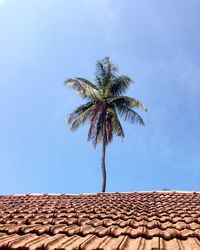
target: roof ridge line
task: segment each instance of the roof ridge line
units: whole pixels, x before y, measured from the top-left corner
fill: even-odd
[[[194,190],[190,191],[186,190],[151,190],[149,191],[142,191],[118,192],[107,192],[87,193],[28,193],[20,194],[16,193],[10,194],[0,194],[2,197],[2,195],[5,196],[37,196],[50,195],[54,196],[71,195],[69,196],[88,195],[109,194],[122,194],[139,193],[180,193],[187,194],[196,193],[200,193],[200,191],[196,191]]]

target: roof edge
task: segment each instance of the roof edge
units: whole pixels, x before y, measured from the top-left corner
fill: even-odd
[[[102,193],[104,192],[90,193],[75,193],[77,194],[71,193],[32,193],[18,194],[12,193],[14,194],[0,194],[2,197],[2,195],[5,196],[39,196],[48,195],[57,196],[68,195],[73,196],[82,195],[86,196],[89,195],[106,194],[116,194],[116,193],[120,194],[141,193],[175,193],[180,194],[178,193],[187,194],[193,194],[197,193],[200,194],[200,191],[196,191],[194,190],[190,191],[182,190],[152,190],[150,191],[141,191],[123,192],[108,192]]]

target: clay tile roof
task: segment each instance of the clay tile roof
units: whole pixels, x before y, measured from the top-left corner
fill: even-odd
[[[177,250],[181,249],[190,250],[200,250],[200,193],[196,192],[172,191],[152,191],[150,192],[112,193],[80,194],[81,195],[62,194],[54,194],[0,195],[0,249],[45,249],[50,250],[79,249],[90,250],[94,249],[117,250]]]

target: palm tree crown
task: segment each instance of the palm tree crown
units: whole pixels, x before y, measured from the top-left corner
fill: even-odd
[[[104,152],[106,147],[112,140],[114,135],[124,137],[124,132],[120,122],[119,117],[123,118],[125,121],[129,121],[132,123],[137,123],[144,125],[143,119],[141,117],[133,108],[140,108],[146,111],[145,105],[138,100],[134,98],[122,95],[134,81],[131,78],[125,75],[117,75],[117,66],[107,57],[102,60],[98,60],[96,64],[96,71],[94,83],[93,83],[86,79],[82,78],[70,78],[65,81],[65,85],[76,90],[76,92],[89,102],[80,106],[67,116],[66,120],[69,125],[71,130],[74,131],[82,124],[84,124],[88,119],[90,123],[88,135],[88,141],[91,140],[95,148],[99,142],[103,142],[103,150]],[[104,159],[105,157],[105,151],[104,153]]]

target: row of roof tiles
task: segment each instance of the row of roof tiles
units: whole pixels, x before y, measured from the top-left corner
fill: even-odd
[[[2,234],[0,237],[0,249],[23,249],[32,250],[36,249],[45,250],[94,250],[92,249],[101,250],[159,250],[200,250],[200,242],[194,238],[189,238],[184,241],[178,239],[174,239],[167,241],[159,237],[155,237],[151,240],[140,237],[134,239],[124,235],[114,238],[109,236],[101,237],[101,238],[94,235],[87,235],[86,237],[82,237],[77,235],[70,237],[63,234],[58,234],[54,236],[50,236],[46,234],[39,236],[35,234],[28,234],[21,236],[14,234],[10,235]]]
[[[96,236],[102,237],[107,235],[117,237],[121,235],[125,235],[129,236],[133,238],[139,237],[143,237],[148,239],[156,236],[161,237],[167,240],[169,240],[173,238],[186,239],[189,237],[195,237],[200,240],[200,228],[196,226],[190,228],[190,229],[186,228],[180,229],[180,227],[176,228],[175,226],[166,228],[165,229],[161,228],[149,228],[145,226],[139,226],[134,228],[129,226],[122,228],[118,226],[113,225],[107,227],[103,225],[97,226],[95,227],[91,225],[86,225],[80,226],[75,224],[68,226],[66,224],[50,225],[11,225],[6,224],[4,225],[0,225],[0,232],[10,234],[17,233],[21,235],[29,233],[35,233],[39,235],[45,233],[50,235],[54,235],[58,233],[65,234],[69,236],[76,235],[85,236],[91,234],[98,235]]]

